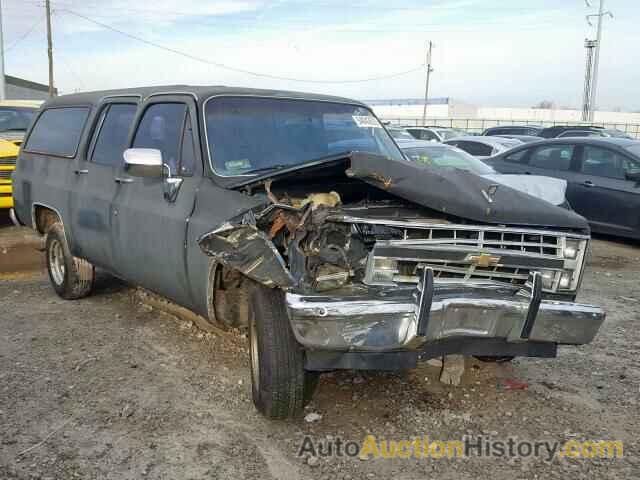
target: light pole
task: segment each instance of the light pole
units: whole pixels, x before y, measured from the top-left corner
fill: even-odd
[[[603,19],[607,14],[610,18],[614,18],[612,12],[604,10],[604,0],[599,0],[599,13],[595,14],[587,15],[587,21],[592,27],[591,18],[596,17],[598,18],[597,25],[597,33],[595,50],[591,92],[590,106],[591,108],[589,118],[593,122],[595,110],[597,109],[597,93],[599,70],[599,66],[600,52],[602,40],[602,35]],[[591,7],[591,4],[589,0],[585,0],[587,6]]]
[[[47,33],[47,47],[48,58],[49,80],[49,97],[53,97],[55,94],[54,80],[53,59],[52,35],[51,26],[51,15],[50,0],[45,0],[46,19]]]

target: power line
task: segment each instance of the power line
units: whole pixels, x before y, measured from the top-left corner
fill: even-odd
[[[58,45],[56,56],[58,58],[62,61],[63,67],[65,67],[68,72],[75,78],[80,90],[86,90],[86,86],[85,83],[75,69],[71,67],[71,62],[68,62],[66,56],[61,53],[60,42]],[[61,16],[57,15],[57,12],[54,11],[56,20],[65,22],[64,21]],[[76,87],[76,92],[78,89]]]
[[[35,31],[35,30],[45,17],[46,16],[41,16],[25,33],[15,40],[3,50],[6,53],[12,49],[24,40],[32,33]]]
[[[67,9],[58,9],[58,10],[80,18],[127,37],[150,46],[202,63],[214,66],[223,69],[255,77],[303,83],[324,84],[338,84],[361,83],[394,78],[410,74],[419,71],[425,66],[423,65],[402,72],[361,79],[329,80],[321,80],[301,79],[251,71],[209,60],[169,47],[153,42],[129,33],[106,24],[92,19],[86,16]]]

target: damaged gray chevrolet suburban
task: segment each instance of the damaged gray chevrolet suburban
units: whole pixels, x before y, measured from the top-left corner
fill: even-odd
[[[594,338],[605,316],[599,307],[575,303],[589,242],[587,221],[569,210],[463,170],[430,166],[408,161],[368,106],[351,100],[311,94],[218,87],[173,86],[75,94],[48,100],[28,133],[14,175],[15,214],[18,220],[45,235],[47,267],[53,288],[62,298],[77,299],[91,292],[95,266],[165,296],[220,326],[248,327],[254,404],[267,417],[280,418],[298,414],[312,393],[320,372],[338,369],[407,369],[420,360],[451,354],[497,357],[528,356],[555,357],[558,344],[586,344]]]

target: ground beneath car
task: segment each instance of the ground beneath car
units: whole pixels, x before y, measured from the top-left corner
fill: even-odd
[[[511,364],[485,364],[469,359],[461,387],[446,386],[437,381],[438,368],[427,365],[403,374],[342,372],[323,376],[317,394],[307,411],[323,416],[310,424],[302,418],[287,422],[271,422],[258,415],[252,406],[246,337],[240,332],[205,334],[191,324],[141,304],[131,288],[103,275],[93,296],[70,303],[55,296],[44,273],[9,273],[6,262],[0,281],[0,478],[81,479],[322,478],[473,479],[486,477],[489,470],[494,480],[525,478],[637,478],[640,473],[640,358],[638,354],[640,310],[640,245],[602,240],[594,242],[594,253],[579,300],[603,305],[610,314],[595,343],[581,348],[563,347],[555,360],[518,359]],[[420,459],[368,460],[345,458],[310,460],[296,455],[306,433],[318,440],[339,437],[360,443],[368,433],[393,441],[426,436],[439,440],[459,439],[464,435],[510,436],[531,440],[608,439],[625,441],[625,458],[610,460],[469,459],[439,460]]]

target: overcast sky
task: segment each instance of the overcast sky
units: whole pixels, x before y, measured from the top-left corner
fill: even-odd
[[[417,1],[383,0],[157,0],[150,2],[123,0],[52,0],[56,84],[62,92],[156,84],[221,84],[320,92],[364,99],[407,98],[423,96],[425,69],[394,78],[361,83],[316,83],[294,82],[247,75],[175,54],[107,29],[104,25],[206,61],[273,76],[319,81],[358,80],[412,70],[424,63],[427,40],[435,42],[431,96],[448,96],[480,105],[507,106],[529,106],[548,99],[560,106],[580,107],[585,61],[584,38],[595,37],[595,28],[588,27],[584,15],[596,12],[580,0],[421,0]],[[640,111],[640,67],[638,51],[640,43],[640,0],[607,0],[607,7],[615,13],[614,19],[606,19],[601,60],[600,107]],[[47,79],[46,41],[43,0],[2,0],[6,73],[45,83]]]

